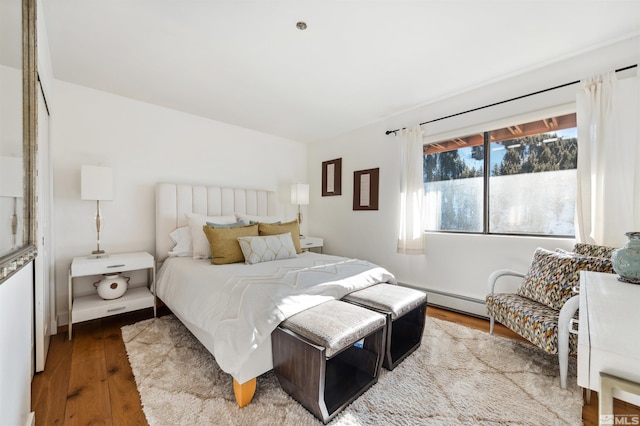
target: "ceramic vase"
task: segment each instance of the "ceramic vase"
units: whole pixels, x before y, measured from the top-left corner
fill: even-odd
[[[615,272],[619,274],[621,280],[632,283],[640,284],[640,232],[629,232],[624,234],[630,239],[623,247],[614,251],[612,255],[611,260]]]
[[[125,277],[118,274],[112,274],[103,276],[105,277],[100,281],[93,284],[96,289],[98,294],[102,299],[109,300],[121,297],[127,290],[130,277]]]

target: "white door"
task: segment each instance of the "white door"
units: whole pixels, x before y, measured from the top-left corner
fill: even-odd
[[[54,287],[53,255],[52,250],[51,228],[52,218],[52,171],[49,144],[49,115],[41,88],[39,86],[38,95],[38,120],[36,157],[37,171],[35,179],[36,185],[36,241],[38,252],[35,262],[35,295],[34,299],[35,307],[35,371],[39,372],[44,370],[51,334],[56,334],[52,324],[56,324],[51,319],[53,297],[51,297],[51,292]]]

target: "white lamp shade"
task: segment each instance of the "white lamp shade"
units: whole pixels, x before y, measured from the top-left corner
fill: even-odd
[[[309,185],[307,184],[298,183],[291,186],[291,203],[299,205],[309,205]]]
[[[113,200],[113,172],[111,168],[107,167],[87,165],[83,165],[81,168],[81,200]]]
[[[0,196],[5,197],[11,197],[20,198],[24,197],[23,178],[24,172],[23,163],[23,159],[19,157],[0,156]]]

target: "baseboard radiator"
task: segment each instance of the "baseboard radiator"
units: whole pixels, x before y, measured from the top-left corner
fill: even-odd
[[[485,319],[489,318],[486,313],[485,300],[443,291],[429,288],[415,286],[407,283],[400,282],[397,284],[407,287],[423,291],[428,294],[428,305],[445,309]]]

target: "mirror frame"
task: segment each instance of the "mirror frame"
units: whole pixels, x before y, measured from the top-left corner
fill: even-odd
[[[22,246],[10,253],[0,258],[0,285],[21,269],[31,262],[37,255],[35,228],[35,166],[37,115],[37,80],[36,57],[37,53],[36,44],[36,0],[22,0],[22,40],[23,108],[23,140],[24,184],[23,230],[24,240]]]

